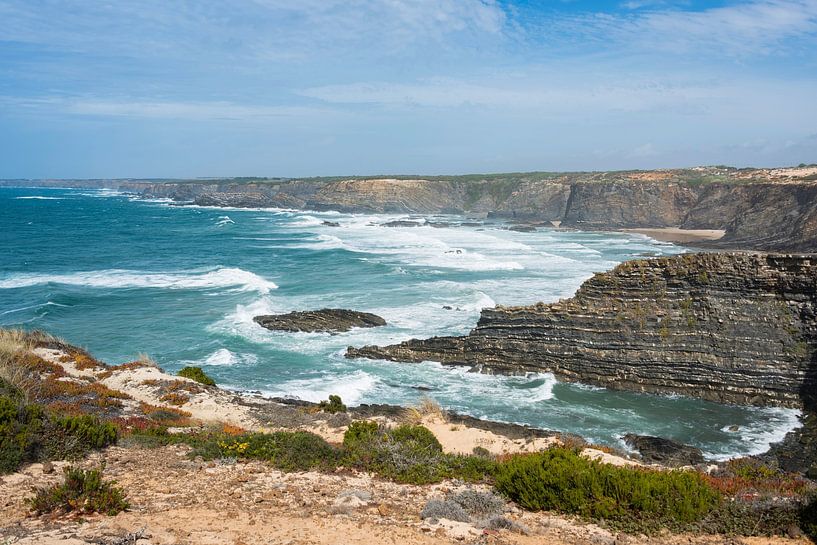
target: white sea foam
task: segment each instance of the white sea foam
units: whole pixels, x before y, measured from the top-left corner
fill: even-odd
[[[216,226],[223,226],[231,224],[235,224],[235,220],[234,222],[230,217],[225,215],[226,216],[220,216],[218,217],[218,221],[216,222]]]
[[[45,196],[18,196],[20,197],[15,197],[16,200],[61,200],[63,199],[59,197]]]
[[[339,395],[344,403],[348,405],[355,405],[363,398],[366,393],[375,389],[379,381],[376,377],[362,370],[358,370],[345,374],[336,374],[305,379],[295,379],[283,382],[272,390],[266,390],[262,392],[267,397],[286,397],[316,402],[328,399],[328,395]]]
[[[278,287],[274,283],[248,271],[236,268],[220,268],[211,271],[183,273],[179,272],[156,273],[114,269],[63,274],[16,274],[0,279],[0,289],[21,288],[47,284],[59,284],[97,288],[144,288],[189,289],[233,288],[242,291],[254,291],[264,294]]]
[[[183,362],[194,365],[215,366],[231,366],[241,364],[247,364],[252,365],[258,363],[258,358],[255,354],[249,353],[243,353],[237,354],[225,348],[221,348],[212,353],[200,360]]]
[[[740,450],[732,452],[705,452],[706,456],[716,460],[726,460],[740,456],[758,455],[768,451],[771,445],[782,441],[788,433],[803,425],[800,419],[802,413],[796,409],[774,408],[756,408],[752,410],[757,417],[752,424],[739,426],[736,433],[740,438]],[[732,425],[726,425],[721,431],[727,431]]]

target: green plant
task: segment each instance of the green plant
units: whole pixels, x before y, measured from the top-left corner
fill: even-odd
[[[191,379],[207,386],[215,386],[216,382],[203,371],[201,367],[193,366],[186,366],[179,371],[177,375],[182,377]]]
[[[29,500],[30,507],[34,512],[39,514],[57,511],[69,512],[74,511],[85,514],[98,513],[110,515],[115,515],[129,507],[125,492],[115,485],[115,481],[104,481],[102,477],[102,469],[85,470],[75,467],[69,467],[64,470],[65,478],[63,483],[47,488],[40,488],[35,490],[35,496]]]
[[[343,441],[343,445],[348,449],[354,449],[362,445],[368,444],[377,436],[379,427],[376,421],[353,421],[348,427],[344,434]]]
[[[700,475],[694,472],[648,470],[613,466],[584,458],[575,450],[557,447],[539,453],[514,457],[499,465],[496,474],[496,488],[525,508],[533,510],[554,510],[582,515],[587,518],[620,521],[692,522],[701,518],[720,503],[720,495],[703,481]]]
[[[342,402],[340,396],[334,395],[330,395],[328,399],[320,402],[319,405],[319,409],[323,411],[328,413],[333,414],[341,412],[346,412],[347,408]]]
[[[358,468],[376,473],[381,476],[401,483],[424,484],[438,482],[447,478],[457,478],[469,481],[485,481],[492,473],[496,463],[492,459],[474,456],[462,456],[443,453],[439,442],[430,430],[421,426],[411,425],[402,425],[390,430],[379,427],[373,422],[352,422],[344,437],[345,450],[342,462],[345,466]]]
[[[226,456],[252,458],[264,460],[276,467],[285,471],[303,471],[319,468],[335,468],[339,457],[339,452],[320,437],[312,433],[300,431],[292,432],[281,431],[268,434],[264,433],[254,433],[236,436],[224,437],[217,442],[222,456]]]

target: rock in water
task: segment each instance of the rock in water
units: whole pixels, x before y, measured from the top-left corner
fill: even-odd
[[[573,298],[549,304],[483,309],[477,326],[466,336],[409,340],[387,347],[370,346],[349,349],[346,356],[409,362],[434,361],[497,373],[553,372],[560,380],[586,383],[607,388],[651,393],[683,395],[721,402],[810,408],[817,405],[817,260],[812,256],[700,253],[625,262],[608,273],[600,273],[584,283]]]
[[[659,437],[628,434],[624,436],[624,441],[639,452],[645,462],[660,463],[666,465],[677,466],[696,465],[705,462],[701,449],[668,439]]]
[[[345,332],[355,327],[367,328],[386,325],[386,320],[374,314],[343,309],[322,309],[313,311],[297,311],[285,314],[275,315],[264,315],[255,317],[253,321],[266,328],[272,330],[296,332]]]

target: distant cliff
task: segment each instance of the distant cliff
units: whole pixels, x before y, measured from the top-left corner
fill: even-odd
[[[0,186],[105,187],[136,193],[149,198],[169,198],[177,202],[219,207],[268,207],[365,213],[463,214],[503,218],[520,222],[538,222],[585,230],[665,228],[724,230],[724,238],[695,244],[711,248],[795,252],[817,252],[817,164],[774,169],[741,169],[722,167],[636,171],[555,173],[544,172],[426,177],[333,177],[294,179],[283,178],[165,179],[36,180],[0,180]]]
[[[117,187],[151,197],[164,197],[200,205],[242,207],[277,207],[348,212],[437,214],[455,213],[506,218],[518,221],[560,223],[562,227],[595,230],[646,228],[718,229],[726,232],[722,239],[705,243],[708,247],[757,250],[809,252],[817,251],[817,166],[789,169],[738,169],[719,167],[674,170],[585,173],[542,173],[416,178],[320,178],[300,180],[216,181],[121,181]]]
[[[469,366],[490,372],[552,372],[562,379],[610,388],[655,393],[685,395],[715,401],[761,405],[806,406],[813,410],[817,386],[815,351],[817,344],[817,259],[805,256],[704,253],[626,262],[607,273],[599,273],[583,284],[574,297],[557,303],[485,309],[475,329],[467,336],[413,340],[387,347],[348,348],[347,357],[364,357],[409,362],[432,360],[448,364]]]

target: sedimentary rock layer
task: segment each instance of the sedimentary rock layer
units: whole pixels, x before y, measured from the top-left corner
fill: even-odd
[[[471,176],[425,179],[314,179],[300,180],[161,182],[119,182],[118,188],[139,192],[148,197],[163,197],[209,206],[270,207],[376,213],[462,213],[513,219],[517,221],[558,222],[564,227],[598,230],[632,228],[672,228],[725,230],[723,239],[705,244],[712,247],[758,250],[817,252],[817,167],[782,169],[737,169],[722,167],[706,167],[693,169],[584,173],[541,173]]]
[[[485,308],[476,327],[468,336],[412,340],[386,347],[348,348],[347,357],[363,357],[407,362],[434,361],[501,373],[554,372],[560,379],[617,389],[667,394],[680,394],[721,402],[792,406],[813,405],[817,382],[814,358],[817,328],[817,259],[808,256],[702,253],[627,262],[606,273],[599,273],[583,284],[574,297],[557,303],[515,307]]]

